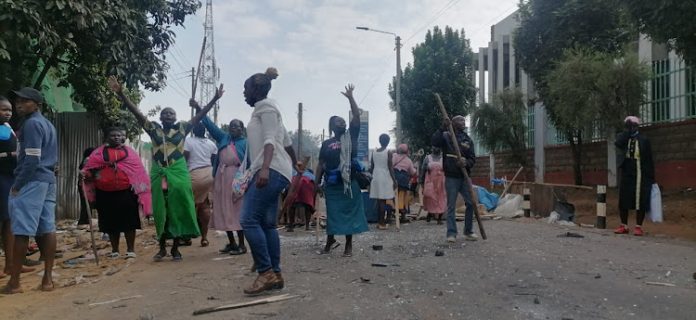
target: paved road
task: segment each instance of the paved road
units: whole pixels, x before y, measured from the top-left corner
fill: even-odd
[[[486,223],[489,241],[444,243],[444,226],[419,222],[404,225],[401,231],[372,231],[357,237],[352,259],[340,257],[341,247],[332,255],[317,256],[313,234],[302,231],[291,234],[282,232],[284,272],[287,284],[284,293],[302,295],[299,299],[273,304],[194,317],[198,319],[570,319],[695,319],[696,281],[691,277],[696,270],[696,243],[656,238],[619,237],[607,232],[575,228],[571,230],[523,219],[515,221],[490,221]],[[212,262],[224,238],[214,238],[210,248],[191,247],[184,250],[185,259],[182,263],[165,262],[156,264],[143,257],[125,270],[96,283],[64,289],[48,294],[35,294],[0,298],[0,319],[4,314],[23,319],[190,319],[193,311],[200,308],[245,300],[240,289],[254,279],[248,272],[250,256]],[[90,307],[89,303],[142,294],[143,298]],[[567,231],[577,232],[585,238],[557,237]],[[645,282],[672,283],[675,287],[653,286]],[[372,251],[372,244],[383,244],[384,251]],[[373,262],[395,264],[388,267],[372,267]],[[435,250],[444,250],[444,257],[434,257]]]

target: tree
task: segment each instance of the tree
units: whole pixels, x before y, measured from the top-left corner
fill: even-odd
[[[620,58],[607,54],[596,52],[586,48],[566,50],[562,59],[555,64],[553,69],[545,79],[548,84],[548,95],[545,101],[554,106],[556,115],[554,124],[558,130],[566,134],[569,139],[572,154],[575,183],[582,184],[582,170],[581,166],[583,141],[596,127],[606,127],[615,128],[620,124],[623,117],[628,114],[635,114],[643,100],[645,91],[644,83],[647,79],[648,75],[646,67],[639,63],[636,56],[629,56]]]
[[[475,105],[476,91],[474,79],[473,54],[470,48],[469,41],[465,38],[464,31],[456,31],[449,27],[445,27],[445,31],[437,27],[427,32],[425,41],[415,46],[412,51],[414,59],[413,65],[408,65],[403,72],[401,87],[401,114],[402,128],[405,139],[411,144],[410,150],[429,149],[431,135],[442,125],[442,117],[437,110],[434,93],[439,93],[450,115],[468,115]],[[390,95],[395,101],[394,83],[390,87]]]
[[[548,79],[554,79],[550,75],[562,59],[565,51],[574,48],[583,48],[591,52],[606,53],[616,56],[621,56],[629,41],[635,39],[637,35],[626,21],[625,15],[613,1],[599,0],[529,0],[520,3],[519,15],[520,25],[516,31],[513,40],[516,58],[522,68],[533,79],[539,100],[543,101],[551,121],[557,129],[565,134],[574,153],[575,184],[582,184],[579,160],[583,157],[581,147],[576,147],[577,143],[581,143],[584,130],[576,126],[568,126],[566,114],[568,107],[556,105],[557,99],[551,99]],[[591,114],[589,110],[573,110],[574,114]],[[585,106],[585,103],[576,103],[575,106]],[[571,96],[582,100],[584,96]],[[570,88],[578,91],[585,88]]]
[[[96,112],[100,118],[122,119],[118,102],[106,87],[106,75],[116,75],[123,79],[129,88],[136,92],[139,84],[148,90],[158,90],[164,87],[168,65],[165,60],[167,51],[174,40],[175,35],[170,28],[183,25],[186,16],[195,12],[201,6],[198,0],[167,0],[153,1],[131,0],[112,1],[100,0],[0,0],[0,93],[23,86],[29,86],[41,89],[42,82],[50,71],[62,86],[74,88],[73,99],[90,111]]]
[[[684,58],[690,65],[696,65],[696,24],[693,23],[693,19],[696,15],[696,2],[692,1],[676,0],[663,0],[659,1],[649,0],[618,0],[620,2],[640,31],[645,33],[655,40],[659,42],[667,44]]]
[[[472,125],[473,129],[483,146],[492,151],[511,151],[511,156],[509,159],[516,165],[527,166],[527,152],[526,139],[527,127],[524,120],[526,115],[526,107],[522,92],[518,89],[506,89],[494,97],[493,104],[485,103],[478,107],[472,115]]]

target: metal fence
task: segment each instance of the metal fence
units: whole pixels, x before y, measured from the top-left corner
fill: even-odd
[[[683,121],[689,119],[696,118],[696,72],[695,68],[687,66],[680,58],[671,58],[652,62],[652,68],[653,78],[646,84],[647,94],[647,101],[641,107],[640,114],[644,125],[659,123]]]
[[[57,176],[57,184],[56,219],[76,219],[79,217],[80,205],[79,196],[77,185],[79,174],[79,167],[84,149],[97,146],[102,142],[98,121],[95,117],[88,113],[82,112],[64,112],[57,114],[54,123],[56,127],[58,135],[59,151],[59,170]]]

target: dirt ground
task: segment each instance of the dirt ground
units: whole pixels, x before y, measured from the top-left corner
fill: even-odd
[[[193,317],[192,312],[200,308],[254,300],[241,294],[242,288],[252,282],[255,275],[249,271],[252,257],[219,255],[217,251],[227,241],[223,235],[211,236],[211,247],[201,248],[195,240],[192,247],[183,248],[184,261],[154,263],[151,259],[157,248],[151,225],[139,233],[136,242],[138,258],[130,261],[103,258],[98,268],[91,259],[69,259],[89,253],[89,232],[64,225],[60,237],[64,256],[56,270],[57,291],[45,293],[34,290],[40,282],[39,272],[23,275],[25,294],[0,297],[0,319],[407,319],[691,319],[696,298],[696,247],[687,231],[694,226],[693,193],[666,195],[667,221],[662,225],[646,225],[648,237],[616,236],[611,231],[576,227],[564,228],[535,219],[484,221],[489,238],[485,241],[445,243],[445,226],[419,221],[403,225],[401,230],[376,231],[372,224],[369,232],[356,236],[353,258],[341,258],[342,246],[330,255],[318,255],[314,231],[297,230],[293,234],[281,230],[283,272],[288,286],[281,292],[299,296],[294,300]],[[579,201],[587,196],[581,193],[567,196],[578,207],[579,219],[594,223],[594,197],[586,203]],[[100,240],[101,254],[110,252],[105,242]],[[674,215],[672,207],[684,210],[684,217]],[[610,211],[610,227],[614,226],[615,212]],[[564,237],[569,231],[585,238]],[[678,238],[662,235],[675,230]],[[383,250],[373,251],[374,244],[383,245]],[[442,251],[443,256],[435,257],[436,250]]]

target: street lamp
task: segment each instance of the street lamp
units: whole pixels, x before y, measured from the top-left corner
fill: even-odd
[[[396,51],[396,85],[395,91],[396,127],[396,140],[397,146],[401,141],[402,137],[401,124],[401,110],[400,106],[401,96],[401,77],[402,77],[400,52],[401,46],[401,38],[396,33],[373,29],[366,27],[359,26],[355,29],[366,31],[369,31],[386,34],[392,35],[395,37]]]

